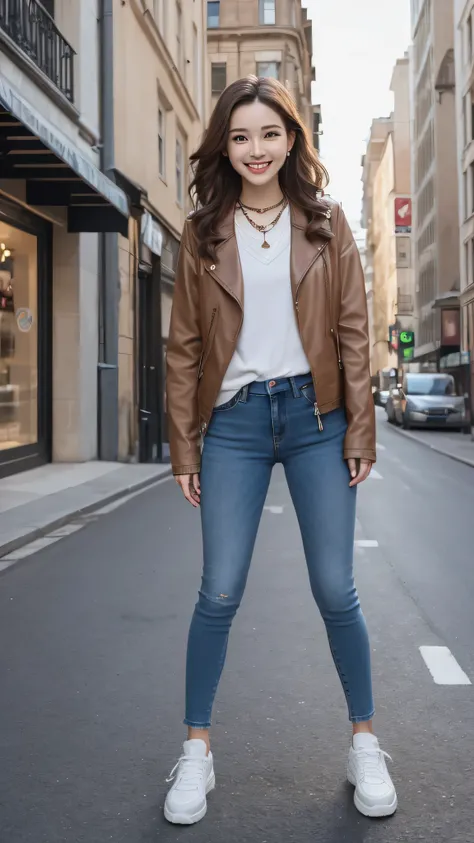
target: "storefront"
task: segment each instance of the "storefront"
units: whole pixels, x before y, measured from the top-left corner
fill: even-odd
[[[51,225],[13,203],[3,200],[0,203],[0,477],[22,468],[33,467],[50,459],[51,443]]]
[[[92,459],[97,456],[98,289],[99,285],[98,235],[119,232],[128,237],[129,203],[127,195],[88,159],[88,149],[56,128],[4,78],[0,79],[0,477],[37,466],[53,459],[69,461]],[[112,300],[104,303],[113,309],[116,303]],[[113,395],[110,404],[117,405]]]

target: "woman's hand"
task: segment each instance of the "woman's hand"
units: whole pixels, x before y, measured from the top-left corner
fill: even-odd
[[[200,479],[199,474],[191,474],[189,475],[175,475],[175,482],[179,485],[184,496],[189,503],[194,507],[200,507]]]
[[[361,483],[367,479],[370,473],[372,466],[372,461],[365,459],[358,460],[351,458],[347,460],[351,478],[352,478],[349,484],[352,487]]]

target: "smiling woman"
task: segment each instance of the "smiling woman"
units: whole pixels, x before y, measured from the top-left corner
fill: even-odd
[[[230,85],[222,94],[213,113],[202,144],[190,158],[195,177],[189,189],[195,209],[194,219],[201,256],[213,258],[219,238],[215,234],[220,223],[241,198],[244,204],[272,205],[284,195],[289,202],[294,203],[306,213],[308,224],[307,234],[311,238],[320,228],[321,222],[327,214],[327,205],[320,201],[317,190],[325,187],[328,182],[328,174],[318,158],[309,135],[290,94],[283,85],[272,79],[249,76]],[[262,225],[270,221],[271,214],[258,220]],[[258,202],[254,201],[257,190]]]

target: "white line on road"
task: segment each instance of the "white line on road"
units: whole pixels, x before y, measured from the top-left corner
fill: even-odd
[[[420,646],[420,652],[432,676],[435,683],[441,685],[472,685],[468,677],[464,672],[449,649],[444,646]]]
[[[373,540],[363,539],[361,540],[355,540],[355,542],[354,543],[356,547],[366,548],[373,547],[378,547],[379,545],[377,540]]]
[[[383,480],[383,476],[376,470],[373,467],[369,475],[369,479],[376,480]]]
[[[385,451],[387,447],[382,444],[377,442],[376,447],[376,449],[380,451]]]
[[[264,507],[264,510],[269,512],[274,515],[276,515],[283,514],[284,508],[283,506],[269,506],[269,505]]]

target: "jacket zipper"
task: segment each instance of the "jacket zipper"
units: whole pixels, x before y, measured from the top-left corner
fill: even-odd
[[[322,254],[328,243],[326,242],[319,250],[298,284],[296,289],[295,300],[295,307],[299,334],[302,342],[303,342],[301,332],[299,320],[299,304],[298,295],[300,287],[304,279],[318,257]],[[321,433],[324,429],[321,413],[316,399],[314,406],[314,414],[317,419],[318,429]],[[314,388],[316,394],[316,381],[313,369],[311,367],[311,372]]]
[[[207,359],[213,325],[216,317],[217,309],[215,306],[212,311],[211,315],[211,319],[206,341],[201,356],[198,373],[198,380],[202,378],[204,371],[204,366]]]

